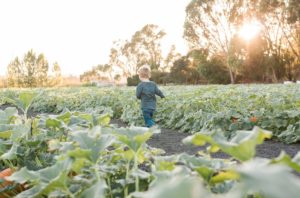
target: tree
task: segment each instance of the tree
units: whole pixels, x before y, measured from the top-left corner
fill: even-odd
[[[48,62],[43,54],[39,54],[36,60],[36,70],[34,72],[34,78],[36,79],[37,85],[37,86],[41,86],[44,87],[48,85],[48,74],[49,66]],[[33,62],[34,64],[34,59]]]
[[[299,30],[300,26],[299,22],[300,16],[300,4],[299,0],[254,0],[250,1],[247,1],[247,8],[246,17],[250,17],[249,16],[257,18],[263,27],[263,35],[268,45],[266,52],[268,56],[269,63],[273,81],[277,82],[282,79],[286,78],[291,80],[296,77],[294,75],[298,72],[298,68],[300,64],[300,47],[299,42],[300,32]]]
[[[0,77],[0,88],[4,88],[7,87],[7,79],[4,77]]]
[[[17,57],[12,61],[10,62],[7,68],[8,77],[7,78],[8,82],[8,86],[11,87],[22,87],[23,83],[23,76],[21,67],[21,63],[18,57]]]
[[[160,68],[162,72],[170,72],[171,67],[172,67],[174,62],[182,56],[177,52],[176,53],[176,49],[175,45],[172,45],[169,52],[168,53],[166,57],[163,61],[163,63],[161,67]]]
[[[224,64],[221,57],[215,56],[209,57],[209,53],[208,49],[197,49],[190,51],[187,55],[190,61],[194,68],[196,68],[199,73],[199,79],[204,82],[210,83],[214,83],[227,84],[231,81],[228,75],[224,75],[226,72],[224,65]]]
[[[80,81],[84,82],[99,81],[99,80],[106,81],[111,81],[113,80],[112,73],[112,66],[108,64],[103,64],[105,65],[100,64],[99,65],[92,67],[92,69],[83,73],[84,74],[80,75]]]
[[[226,70],[230,73],[231,83],[235,82],[238,75],[245,71],[244,61],[247,57],[247,64],[255,64],[255,59],[258,55],[252,56],[245,50],[251,50],[251,48],[241,48],[241,43],[236,42],[240,28],[251,21],[257,21],[261,26],[259,37],[257,40],[263,41],[264,47],[260,59],[266,72],[262,75],[265,80],[271,78],[273,82],[277,82],[286,79],[294,80],[299,73],[300,59],[300,46],[299,42],[300,34],[300,25],[299,21],[300,17],[300,0],[207,0],[193,0],[186,8],[185,39],[189,42],[190,49],[209,48],[209,56],[215,56],[222,57]],[[253,57],[253,60],[248,59]],[[255,41],[254,38],[251,43]]]
[[[171,81],[175,82],[173,83],[186,84],[197,84],[200,78],[200,76],[198,72],[196,67],[192,64],[188,56],[184,56],[179,59],[175,61],[170,73]]]
[[[123,76],[126,78],[128,78],[130,76],[131,70],[126,64],[126,59],[124,55],[123,54],[122,49],[125,44],[125,42],[121,40],[118,40],[113,42],[113,46],[110,51],[109,59],[109,63],[113,69],[116,68],[116,70],[121,70],[122,76]]]
[[[230,83],[230,79],[228,75],[224,75],[224,72],[226,72],[224,69],[224,63],[221,58],[216,56],[217,57],[212,57],[212,58],[206,61],[202,62],[198,65],[198,70],[202,77],[203,76],[204,77],[207,83],[218,84],[226,84]]]
[[[123,50],[124,54],[129,58],[127,59],[133,58],[136,63],[136,70],[137,72],[138,68],[144,64],[148,64],[152,67],[150,68],[156,70],[159,68],[162,58],[160,40],[165,36],[165,32],[158,27],[157,25],[149,24],[144,26],[141,30],[137,31],[132,37],[130,42],[125,45]]]
[[[157,70],[160,66],[162,59],[161,51],[161,47],[160,40],[164,37],[165,33],[157,26],[152,24],[148,24],[134,34],[129,41],[119,41],[115,42],[110,54],[110,59],[109,64],[113,66],[119,67],[123,72],[123,74],[126,78],[131,77],[136,74],[139,67],[145,64],[149,64],[151,67],[151,69]]]
[[[56,62],[53,64],[52,71],[53,76],[50,77],[50,80],[49,85],[52,86],[57,86],[62,84],[63,80],[61,72],[61,69],[58,63]]]
[[[18,87],[34,87],[47,86],[48,80],[48,68],[49,70],[48,62],[43,54],[39,54],[37,57],[33,50],[29,50],[24,56],[23,60],[21,60],[17,57],[9,64],[7,68],[8,72],[8,84],[9,86]]]
[[[258,35],[258,36],[252,39],[251,42],[246,42],[242,43],[242,41],[240,42],[245,45],[243,47],[242,45],[244,58],[243,63],[243,65],[241,69],[241,75],[243,79],[242,82],[272,82],[272,76],[270,71],[272,66],[268,64],[268,60],[269,58],[267,54],[265,53],[267,50],[268,46],[266,41],[263,36]]]
[[[113,69],[112,65],[108,64],[106,64],[102,66],[102,70],[104,74],[108,74],[105,76],[107,76],[109,81],[113,81],[114,80],[113,73]]]
[[[217,55],[222,57],[226,70],[229,72],[231,83],[234,83],[236,78],[236,73],[238,65],[232,63],[236,63],[235,58],[240,58],[235,56],[235,51],[232,50],[232,40],[236,33],[236,27],[240,22],[238,17],[242,11],[242,0],[194,0],[186,7],[186,19],[184,29],[184,36],[187,41],[189,45],[190,49],[195,49],[204,48],[208,49],[210,55]]]

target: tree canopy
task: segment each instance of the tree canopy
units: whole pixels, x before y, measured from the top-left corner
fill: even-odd
[[[55,85],[61,82],[61,75],[60,66],[56,62],[53,67],[54,76],[48,75],[49,68],[49,64],[46,58],[42,53],[38,55],[31,49],[24,55],[23,60],[18,57],[11,61],[7,67],[8,74],[7,78],[8,86],[15,87],[43,87],[51,85],[49,84]]]

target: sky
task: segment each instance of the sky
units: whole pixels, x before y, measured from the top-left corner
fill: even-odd
[[[79,75],[97,65],[107,63],[109,59],[109,55],[113,41],[130,39],[133,34],[147,24],[153,24],[157,25],[167,33],[162,43],[164,53],[167,53],[171,44],[174,44],[180,53],[186,53],[187,47],[185,42],[182,37],[185,17],[185,8],[191,0],[86,0],[0,0],[0,75],[5,75],[7,71],[7,66],[16,56],[23,58],[24,54],[31,49],[38,54],[43,52],[51,67],[55,61],[60,65],[63,75]]]

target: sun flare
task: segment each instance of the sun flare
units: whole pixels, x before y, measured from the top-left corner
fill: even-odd
[[[259,34],[259,33],[261,30],[261,25],[260,23],[256,21],[251,21],[253,22],[244,23],[242,27],[240,28],[239,32],[239,36],[246,40],[247,41],[249,41]]]

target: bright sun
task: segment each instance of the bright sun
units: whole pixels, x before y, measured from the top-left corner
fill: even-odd
[[[244,25],[240,28],[239,32],[239,36],[246,40],[246,41],[250,41],[252,39],[257,35],[258,35],[261,30],[261,24],[259,22],[255,21],[252,21],[250,22],[242,24]]]

